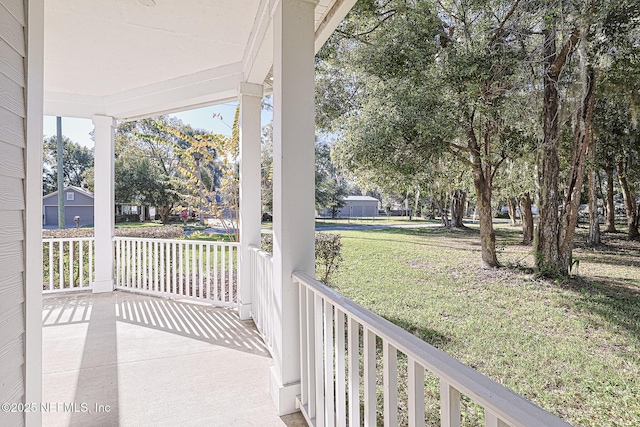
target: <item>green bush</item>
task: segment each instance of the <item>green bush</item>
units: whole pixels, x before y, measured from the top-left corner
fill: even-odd
[[[319,270],[320,275],[318,279],[325,284],[328,285],[331,274],[337,270],[342,259],[341,251],[342,247],[341,238],[340,234],[335,234],[315,233],[315,251],[316,269]]]
[[[315,262],[319,280],[328,286],[331,275],[337,270],[342,259],[341,250],[342,249],[341,236],[338,234],[315,233]],[[262,241],[261,248],[267,252],[273,253],[273,238],[271,234],[266,234],[262,236]]]
[[[68,228],[66,229],[48,229],[42,231],[42,238],[63,238],[86,237],[94,237],[94,230],[91,228]]]
[[[273,253],[273,238],[272,234],[263,234],[261,240],[261,249],[271,254]]]
[[[116,236],[122,237],[158,238],[161,239],[178,239],[183,237],[183,230],[182,226],[160,226],[156,227],[136,227],[116,228],[115,231]]]
[[[182,238],[184,229],[180,226],[160,226],[154,227],[146,226],[144,227],[137,227],[115,228],[115,235],[118,237],[133,237],[148,238],[177,239]],[[69,228],[67,229],[61,229],[43,230],[43,238],[63,238],[86,237],[94,237],[94,229],[90,228]]]

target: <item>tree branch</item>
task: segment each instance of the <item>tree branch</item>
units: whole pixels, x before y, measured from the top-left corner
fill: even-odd
[[[460,151],[456,151],[451,148],[453,147],[448,147],[450,151],[458,160],[462,161],[465,165],[469,167],[473,167],[473,163],[468,159],[464,156],[462,155]]]
[[[506,156],[503,156],[494,167],[493,170],[491,177],[493,183],[493,181],[499,168],[502,164],[507,158]]]
[[[454,148],[461,152],[468,152],[470,153],[474,151],[471,148],[462,146],[451,142],[448,142],[449,147]]]
[[[356,35],[350,34],[343,31],[339,29],[336,29],[335,32],[341,35],[346,38],[356,40],[362,43],[367,45],[371,45],[372,44],[364,40],[362,40]]]
[[[494,42],[504,26],[510,17],[512,16],[520,1],[521,0],[515,0],[511,7],[503,19],[494,30],[490,38],[490,42]]]
[[[558,77],[565,63],[568,56],[573,50],[577,44],[580,34],[580,30],[578,28],[574,29],[574,30],[549,68],[547,72],[550,78],[555,79]]]
[[[375,26],[368,30],[364,32],[356,34],[349,36],[352,38],[358,39],[358,38],[371,33],[381,26],[385,21],[392,17],[397,13],[397,9],[391,9],[389,10],[381,13],[380,16],[384,16],[384,18],[375,25]],[[340,31],[341,34],[346,35],[344,32]]]

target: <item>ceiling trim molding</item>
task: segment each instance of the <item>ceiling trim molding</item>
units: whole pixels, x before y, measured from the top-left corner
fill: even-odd
[[[106,115],[121,120],[151,116],[225,102],[236,96],[238,85],[243,80],[242,65],[240,62],[141,87],[102,97],[50,92],[45,92],[45,114],[72,117],[90,118],[95,115]]]

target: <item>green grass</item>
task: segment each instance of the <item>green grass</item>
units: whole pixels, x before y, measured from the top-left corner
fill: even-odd
[[[432,224],[441,224],[441,220],[430,220],[414,217],[410,222],[407,217],[382,217],[357,218],[345,219],[316,218],[315,223],[316,228],[320,229],[324,227],[337,227],[374,226],[397,225],[409,225]],[[262,222],[262,229],[271,229],[273,226],[272,222]]]
[[[390,225],[408,225],[431,224],[440,224],[440,220],[429,220],[415,217],[411,220],[406,217],[391,217],[381,216],[379,217],[359,218],[343,219],[317,218],[315,222],[316,227],[320,228],[323,227],[331,227],[338,226],[342,227],[357,226],[368,226],[375,225],[373,226]]]
[[[623,235],[605,236],[607,246],[596,250],[578,247],[573,257],[580,260],[578,276],[562,283],[537,278],[531,271],[533,260],[530,247],[520,245],[521,236],[517,228],[501,227],[497,228],[499,258],[508,268],[487,271],[479,268],[479,238],[477,230],[401,229],[342,231],[344,262],[332,280],[332,287],[369,309],[408,330],[421,338],[571,423],[580,426],[637,426],[640,418],[640,261],[637,256],[640,244],[623,240]],[[465,425],[477,425],[481,412],[470,405],[465,416]],[[428,382],[435,401],[427,404],[437,419],[437,391],[435,379]]]
[[[137,222],[124,222],[116,223],[115,226],[117,228],[124,228],[147,227],[160,227],[165,226],[161,221],[157,221],[153,221]],[[200,226],[196,223],[187,223],[190,225],[185,226],[185,229],[188,229],[192,227],[196,227],[205,228]],[[176,222],[172,223],[165,224],[168,226],[182,225],[182,222]]]
[[[211,234],[197,233],[192,234],[184,236],[185,241],[186,240],[208,241],[221,242],[233,242],[228,234],[217,234],[213,233]]]

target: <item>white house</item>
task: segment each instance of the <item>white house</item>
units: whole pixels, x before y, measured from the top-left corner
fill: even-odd
[[[330,425],[334,417],[344,424],[348,394],[350,420],[360,417],[359,381],[363,380],[365,425],[376,425],[376,338],[384,342],[385,423],[392,426],[397,406],[397,352],[408,355],[410,425],[424,424],[424,371],[431,371],[441,379],[442,425],[459,425],[461,392],[485,408],[485,425],[566,426],[563,422],[413,336],[329,290],[314,280],[314,56],[357,0],[221,0],[217,1],[141,0],[0,0],[0,219],[0,399],[0,403],[14,404],[16,411],[0,411],[0,426],[41,426],[43,410],[25,410],[25,405],[43,403],[43,357],[42,126],[42,114],[93,119],[95,142],[95,174],[94,213],[95,237],[74,243],[56,242],[61,252],[71,246],[68,262],[90,258],[88,277],[82,267],[77,273],[80,284],[87,278],[91,290],[105,298],[132,277],[156,295],[183,263],[182,249],[157,252],[158,241],[114,239],[114,130],[117,120],[130,120],[236,100],[240,102],[240,245],[236,245],[238,273],[237,301],[230,301],[241,319],[253,318],[261,326],[273,360],[268,373],[270,393],[279,415],[301,411],[315,426]],[[260,253],[260,172],[261,100],[264,93],[274,94],[273,258]],[[171,394],[171,383],[162,390],[150,390],[144,404],[137,405],[128,426],[146,422],[143,411],[160,396]],[[116,259],[155,268],[153,275],[122,275],[123,267]],[[118,372],[107,371],[107,377],[89,377],[87,386],[118,385]],[[76,274],[56,276],[49,270],[49,288],[55,290],[54,280],[76,282]],[[105,345],[105,335],[80,349],[80,360],[91,347]],[[236,258],[229,254],[220,265],[220,273],[233,268]],[[114,419],[96,425],[117,425],[124,413],[101,414]],[[195,277],[203,265],[193,262],[185,278]],[[115,339],[121,329],[113,319],[107,336]],[[363,377],[358,370],[359,338],[362,337]],[[241,395],[234,410],[245,411],[250,403]],[[117,386],[110,397],[117,403],[126,404]],[[92,324],[80,319],[77,324],[89,335]],[[219,394],[213,383],[203,399]],[[149,364],[147,368],[155,377],[166,375]],[[333,336],[349,336],[349,344],[335,339],[335,360]],[[50,267],[55,254],[50,243],[47,258]],[[344,363],[349,354],[348,392]],[[98,317],[114,313],[95,310],[89,314]],[[182,406],[156,408],[173,412]],[[118,366],[108,359],[107,368]],[[121,348],[109,348],[117,356]],[[204,253],[192,248],[191,255]]]

